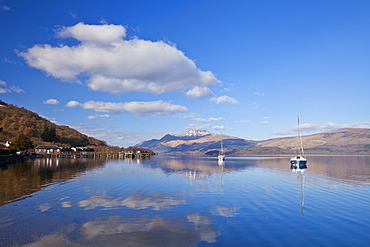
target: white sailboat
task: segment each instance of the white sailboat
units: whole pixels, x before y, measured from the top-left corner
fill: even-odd
[[[218,155],[218,161],[224,161],[225,159],[225,154],[223,148],[223,143],[221,139],[221,148]]]
[[[295,170],[295,171],[308,168],[307,167],[307,164],[306,166],[307,161],[305,157],[304,156],[304,152],[302,140],[301,136],[300,125],[299,116],[297,116],[298,124],[298,133],[300,145],[299,155],[297,155],[290,160],[291,165],[291,169]]]

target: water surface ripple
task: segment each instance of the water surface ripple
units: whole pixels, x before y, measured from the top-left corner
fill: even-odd
[[[303,173],[294,173],[289,170],[289,157],[227,157],[225,162],[219,163],[215,157],[189,156],[155,156],[147,160],[63,159],[37,159],[11,165],[0,172],[0,246],[361,246],[367,246],[370,241],[370,217],[368,211],[370,203],[370,159],[366,156],[308,156],[308,169]]]

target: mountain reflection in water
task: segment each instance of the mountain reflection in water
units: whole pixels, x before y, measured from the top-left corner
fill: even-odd
[[[217,157],[193,156],[165,156],[159,155],[146,160],[80,159],[37,159],[15,164],[0,172],[0,246],[209,246],[293,246],[300,245],[325,246],[329,245],[346,246],[366,246],[370,240],[369,233],[370,218],[362,217],[367,214],[370,203],[370,161],[368,156],[308,156],[308,168],[305,173],[291,173],[289,157],[227,157],[224,162],[218,163]]]

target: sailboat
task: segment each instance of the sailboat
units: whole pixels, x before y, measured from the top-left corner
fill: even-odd
[[[290,160],[291,165],[291,169],[298,171],[301,169],[306,169],[307,167],[306,163],[308,162],[304,156],[304,152],[302,140],[301,136],[300,125],[299,117],[297,115],[298,125],[298,133],[300,145],[300,148],[299,155],[297,155]]]
[[[223,148],[223,143],[221,139],[221,148],[218,155],[218,161],[224,161],[225,157],[225,154]]]

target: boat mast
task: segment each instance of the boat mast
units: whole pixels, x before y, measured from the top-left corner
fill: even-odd
[[[300,152],[301,156],[304,156],[304,152],[302,140],[301,136],[300,125],[299,116],[297,116],[298,124],[298,132],[300,144]]]

